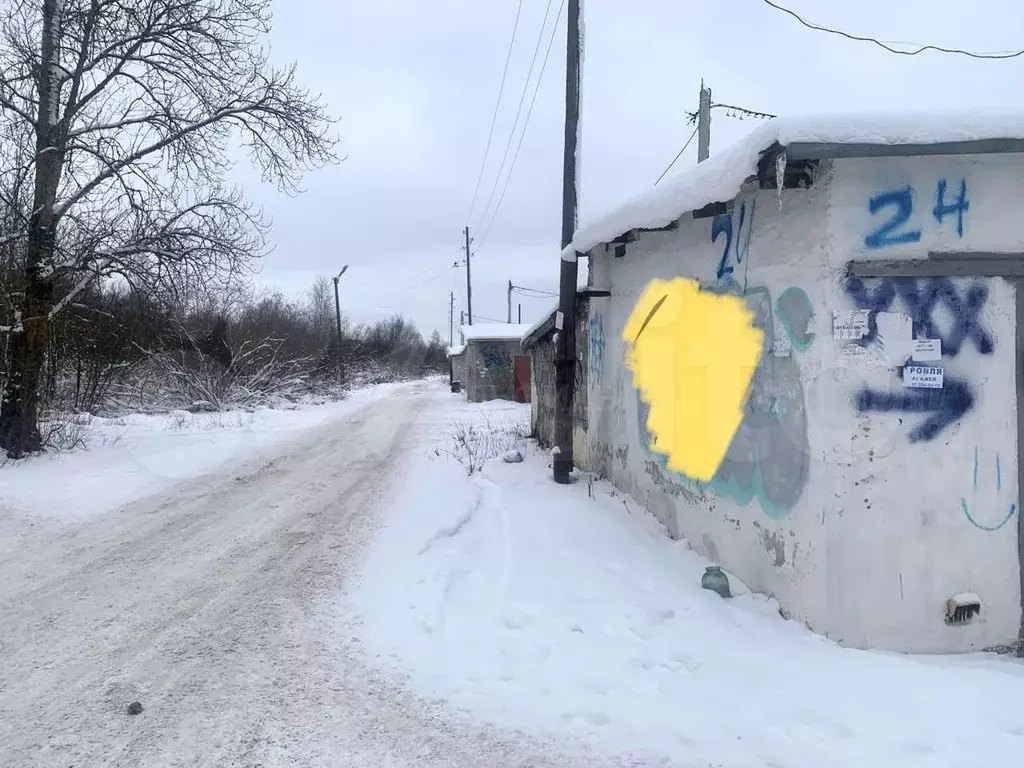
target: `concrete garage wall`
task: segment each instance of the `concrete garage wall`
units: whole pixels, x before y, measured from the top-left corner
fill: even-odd
[[[531,425],[533,434],[543,448],[548,449],[553,445],[555,402],[555,346],[550,335],[529,349],[531,360]]]
[[[549,448],[553,445],[556,392],[555,381],[555,346],[552,332],[528,349],[531,359],[531,424],[533,433],[542,447]],[[573,416],[573,455],[574,465],[585,469],[589,467],[589,450],[588,425],[589,417],[587,380],[592,359],[589,337],[590,320],[588,311],[589,299],[579,296],[576,308],[576,349],[578,362],[575,379],[577,386],[574,395]]]
[[[453,380],[462,383],[465,388],[466,382],[466,354],[464,352],[459,354],[451,356],[452,366],[452,376]]]
[[[589,316],[590,466],[649,507],[670,531],[745,580],[753,589],[776,596],[786,613],[846,645],[912,651],[963,651],[1010,643],[1017,635],[1020,618],[1020,574],[1017,555],[1016,328],[1014,287],[1002,278],[845,278],[850,261],[925,259],[929,250],[1024,251],[1024,218],[1014,213],[1024,195],[1024,161],[1016,156],[839,160],[822,166],[812,189],[783,191],[781,208],[776,190],[745,190],[727,215],[698,219],[685,215],[677,231],[643,234],[619,259],[599,248],[593,252],[593,285],[610,288],[612,297],[593,300]],[[744,418],[717,476],[706,485],[666,470],[664,458],[649,452],[645,411],[623,362],[622,330],[635,302],[650,278],[696,277],[705,287],[744,294],[767,341]],[[885,311],[911,314],[915,336],[941,340],[945,385],[941,391],[902,387],[898,371],[878,356],[877,316]],[[944,623],[946,598],[964,591],[980,595],[983,613],[965,626]],[[867,309],[870,332],[856,341],[833,339],[832,312]],[[957,203],[963,178],[969,206]]]
[[[466,360],[466,381],[467,397],[470,402],[482,402],[495,399],[514,400],[513,364],[515,356],[521,354],[521,345],[519,340],[501,340],[480,339],[467,341],[465,354]]]

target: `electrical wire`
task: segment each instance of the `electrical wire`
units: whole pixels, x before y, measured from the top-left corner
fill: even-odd
[[[485,149],[469,210],[466,216],[467,225],[471,217],[479,195],[479,191],[492,143],[498,115],[504,92],[510,62],[513,51],[523,7],[523,0],[519,0],[511,38],[503,70],[496,104],[493,113]]]
[[[481,226],[486,219],[497,191],[519,123],[537,61],[547,23],[554,0],[547,0],[545,12],[541,27],[531,60],[514,120],[489,197],[479,222]]]
[[[673,160],[657,179],[655,186],[664,178],[682,156],[696,135],[699,129],[695,129],[680,151],[677,154]]]
[[[1024,49],[1004,52],[976,52],[928,44],[910,43],[904,44],[916,46],[916,50],[902,50],[875,38],[851,34],[844,31],[823,26],[810,22],[795,12],[770,0],[761,0],[768,6],[790,16],[809,29],[839,36],[855,41],[873,44],[893,54],[912,56],[928,51],[959,55],[980,59],[1009,59],[1024,55]]]
[[[535,298],[546,297],[557,297],[558,293],[543,290],[530,288],[523,286],[512,285],[512,293],[518,293],[522,295]]]
[[[519,138],[508,173],[496,206],[476,248],[478,252],[486,240],[494,224],[501,207],[515,168],[535,105],[557,33],[559,23],[567,1],[562,0],[551,33],[537,82],[535,86],[522,131]]]
[[[379,292],[379,296],[392,296],[406,293],[410,291],[421,287],[445,276],[449,271],[457,269],[455,266],[447,266],[442,270],[430,276],[405,287],[400,287],[390,290]]]

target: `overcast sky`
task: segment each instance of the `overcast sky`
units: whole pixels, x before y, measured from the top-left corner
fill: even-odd
[[[238,173],[248,195],[273,217],[274,254],[264,262],[260,281],[293,296],[302,293],[318,273],[331,274],[350,264],[342,283],[342,309],[356,322],[369,322],[401,311],[427,335],[435,328],[448,338],[448,290],[455,290],[456,314],[465,307],[465,270],[453,269],[484,151],[518,0],[277,0],[271,47],[276,61],[298,61],[301,80],[324,98],[338,118],[347,161],[307,177],[302,196],[287,198],[241,169]],[[776,114],[1024,106],[1024,58],[990,62],[932,53],[911,57],[891,55],[872,46],[809,30],[758,0],[585,0],[586,53],[582,97],[581,224],[650,187],[693,131],[686,114],[695,110],[702,77],[716,100]],[[505,320],[507,281],[549,291],[557,290],[566,20],[563,15],[511,182],[487,238],[482,218],[510,132],[548,0],[525,0],[491,153],[477,205],[469,223],[480,248],[472,262],[474,317]],[[783,0],[784,4],[815,22],[890,41],[915,41],[983,51],[1000,51],[1024,47],[1024,4],[1014,0],[850,0],[844,3]],[[712,155],[757,125],[715,112],[712,124]],[[552,299],[520,298],[524,323],[533,321],[550,308]],[[696,164],[694,141],[676,169]],[[540,58],[560,1],[553,0]]]

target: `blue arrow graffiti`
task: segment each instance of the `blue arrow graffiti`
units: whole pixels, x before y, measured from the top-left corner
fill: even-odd
[[[868,389],[860,390],[855,402],[859,411],[929,413],[929,417],[907,434],[911,442],[930,441],[947,427],[958,420],[973,406],[974,396],[966,382],[946,377],[943,388],[929,389],[909,389],[891,392],[880,392]]]

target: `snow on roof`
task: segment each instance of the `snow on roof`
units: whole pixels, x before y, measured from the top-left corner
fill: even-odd
[[[458,345],[447,348],[447,355],[450,357],[456,356],[462,354],[465,350],[465,345]]]
[[[531,326],[524,324],[485,323],[485,324],[464,325],[461,330],[466,341],[487,339],[502,340],[521,340],[525,332],[529,330]]]
[[[537,321],[527,327],[527,329],[523,335],[524,339],[532,335],[544,325],[559,308],[559,303],[556,301],[550,308],[550,309],[544,312]]]
[[[998,139],[1024,139],[1024,113],[975,111],[971,112],[885,113],[775,118],[761,125],[744,138],[719,154],[668,179],[660,185],[578,230],[573,241],[562,253],[562,259],[571,260],[601,244],[610,242],[633,229],[653,229],[667,226],[684,214],[715,202],[726,202],[736,197],[745,181],[756,173],[760,155],[777,144],[784,147],[794,144],[842,144],[896,146],[980,141]]]

